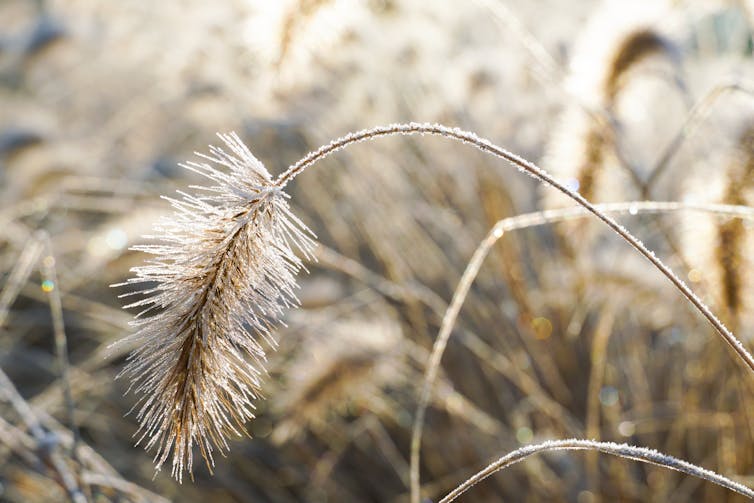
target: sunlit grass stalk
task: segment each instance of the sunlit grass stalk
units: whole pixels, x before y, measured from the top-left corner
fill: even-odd
[[[646,248],[644,244],[609,216],[601,211],[582,196],[565,185],[534,164],[470,132],[436,124],[416,123],[383,126],[351,133],[315,150],[290,167],[276,179],[275,185],[282,190],[295,177],[316,162],[349,145],[383,136],[419,134],[426,135],[436,135],[461,141],[509,162],[522,171],[565,194],[603,222],[632,246],[666,276],[670,281],[712,325],[750,369],[754,372],[754,359],[745,347],[711,311],[704,302],[653,253]],[[465,274],[449,306],[433,348],[412,429],[411,454],[411,502],[420,503],[419,455],[421,443],[421,433],[431,393],[431,387],[436,377],[442,355],[450,335],[450,321],[456,318],[461,306],[461,300],[466,294],[471,284]],[[481,261],[485,253],[477,249],[470,262]],[[502,234],[502,229],[494,229],[496,233]]]

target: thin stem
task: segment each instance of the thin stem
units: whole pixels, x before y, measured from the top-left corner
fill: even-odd
[[[80,439],[80,435],[75,418],[75,406],[71,389],[70,368],[61,297],[60,293],[55,260],[52,250],[51,240],[46,232],[40,232],[39,237],[44,246],[46,256],[42,259],[41,270],[44,281],[43,286],[48,298],[53,325],[54,341],[65,405],[67,412],[69,425],[72,433],[71,455],[73,460],[79,463],[78,446]]]
[[[419,123],[387,125],[348,134],[310,153],[290,167],[278,177],[274,185],[282,189],[294,178],[306,169],[320,160],[352,144],[385,136],[423,134],[437,135],[467,143],[482,151],[508,161],[522,171],[565,194],[603,222],[632,246],[666,276],[669,280],[710,323],[746,364],[754,372],[754,358],[733,334],[711,311],[701,299],[640,241],[614,220],[581,196],[534,164],[470,132],[437,124]],[[422,425],[442,353],[446,346],[451,331],[441,329],[433,347],[412,430],[411,453],[411,503],[420,503],[420,483],[419,466]],[[460,307],[455,294],[446,314],[447,319],[455,318]]]
[[[76,478],[61,455],[55,448],[58,442],[56,434],[48,434],[38,419],[37,414],[22,397],[4,371],[0,368],[0,398],[9,401],[19,415],[38,444],[36,454],[43,456],[50,465],[53,471],[58,475],[60,484],[64,487],[72,503],[87,503],[87,499],[82,489],[78,486]]]
[[[81,475],[82,481],[90,485],[114,489],[122,494],[131,496],[138,502],[168,503],[171,501],[134,483],[128,481],[118,476],[106,474],[97,473],[89,471],[84,471]]]
[[[0,329],[2,329],[10,311],[11,306],[17,297],[33,270],[38,258],[42,251],[42,243],[35,237],[30,237],[27,241],[16,262],[0,294]]]
[[[735,91],[754,96],[754,88],[749,82],[734,81],[718,84],[712,89],[700,100],[695,104],[688,114],[684,123],[666,147],[663,152],[650,171],[650,175],[642,184],[642,196],[646,198],[650,197],[650,190],[654,183],[667,168],[671,160],[679,150],[686,139],[690,138],[694,133],[699,125],[708,117],[713,105],[723,96]]]
[[[656,465],[681,472],[711,482],[749,498],[754,498],[754,490],[714,472],[676,458],[651,449],[623,444],[576,439],[562,440],[546,441],[540,444],[528,445],[512,452],[502,457],[477,473],[457,487],[442,499],[439,503],[450,503],[476,484],[493,474],[532,455],[548,451],[573,450],[590,450]]]
[[[543,45],[514,13],[502,2],[495,0],[476,0],[476,3],[488,11],[503,31],[513,34],[512,39],[517,40],[529,54],[533,61],[535,67],[538,66],[540,71],[536,73],[544,85],[549,86],[554,82],[561,81],[563,72],[561,66]]]

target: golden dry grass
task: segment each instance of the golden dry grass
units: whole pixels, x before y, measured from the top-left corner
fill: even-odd
[[[205,182],[177,165],[216,142],[215,133],[235,130],[273,178],[310,151],[349,131],[396,122],[431,121],[469,129],[547,168],[596,202],[679,201],[689,205],[751,204],[749,127],[754,110],[751,13],[742,6],[688,0],[628,13],[626,2],[468,3],[404,1],[266,3],[238,0],[223,4],[5,0],[0,5],[0,367],[7,377],[0,385],[0,501],[157,501],[409,501],[411,433],[427,362],[455,290],[478,244],[500,219],[565,205],[509,167],[461,145],[430,137],[400,137],[347,148],[289,184],[291,210],[316,233],[322,246],[299,279],[302,307],[288,310],[271,334],[279,348],[259,338],[268,360],[256,383],[263,396],[235,424],[253,437],[228,442],[227,457],[215,457],[214,476],[196,463],[193,482],[154,474],[153,457],[133,445],[139,413],[127,414],[139,397],[124,393],[128,381],[115,379],[132,349],[159,356],[140,341],[109,347],[131,331],[112,284],[125,281],[146,256],[130,250],[170,208],[157,196]],[[604,229],[582,218],[504,232],[490,248],[452,327],[424,423],[420,463],[422,493],[436,502],[467,477],[509,451],[547,439],[586,438],[651,447],[754,487],[754,399],[751,376],[709,326],[651,266]],[[613,214],[675,270],[751,348],[751,217],[667,207],[628,206]],[[467,497],[476,501],[740,501],[741,497],[687,475],[613,457],[552,452],[531,457],[479,483]],[[70,363],[67,379],[61,379],[59,349],[63,329]],[[255,359],[238,356],[234,369],[246,373]],[[230,411],[239,411],[222,392],[213,396]],[[228,284],[247,279],[226,270]],[[187,274],[179,293],[194,289]]]

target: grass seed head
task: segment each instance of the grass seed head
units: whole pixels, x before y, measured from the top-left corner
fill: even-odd
[[[172,474],[180,481],[184,472],[193,470],[192,448],[196,444],[211,471],[214,451],[227,452],[227,437],[245,434],[244,423],[253,417],[254,399],[258,397],[266,344],[275,346],[269,330],[286,308],[296,304],[296,273],[304,266],[296,251],[310,258],[314,245],[311,232],[291,213],[286,194],[276,186],[267,170],[251,153],[235,134],[219,135],[229,150],[212,146],[209,155],[201,155],[203,162],[189,162],[183,166],[210,180],[209,186],[193,187],[193,193],[179,192],[181,198],[169,199],[175,211],[157,224],[150,244],[134,247],[153,256],[144,265],[131,269],[136,275],[125,283],[140,289],[125,295],[139,294],[142,298],[126,306],[143,308],[134,321],[135,332],[127,340],[135,346],[123,373],[132,380],[131,386],[140,396],[136,408],[140,425],[138,443],[144,442],[147,449],[156,448],[155,460],[157,470],[172,456]]]

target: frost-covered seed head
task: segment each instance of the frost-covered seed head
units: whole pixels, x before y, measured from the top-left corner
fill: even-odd
[[[235,134],[219,135],[230,151],[211,146],[209,155],[200,155],[205,162],[189,162],[182,166],[211,180],[207,187],[192,186],[193,193],[179,192],[181,198],[168,198],[175,210],[172,216],[163,218],[155,227],[152,243],[133,248],[153,255],[146,264],[132,269],[136,276],[121,285],[137,285],[139,290],[125,294],[143,297],[125,307],[143,308],[134,321],[135,332],[123,341],[135,345],[123,372],[140,398],[135,407],[140,424],[138,444],[144,442],[146,449],[156,448],[155,460],[157,470],[172,456],[172,473],[180,482],[184,471],[192,472],[192,448],[196,444],[211,471],[215,448],[223,455],[228,449],[227,437],[244,433],[244,423],[253,417],[253,401],[258,395],[265,354],[263,341],[274,346],[269,330],[286,308],[297,304],[295,276],[304,265],[293,249],[310,259],[314,244],[312,232],[290,211],[286,195],[275,183],[268,172]]]

